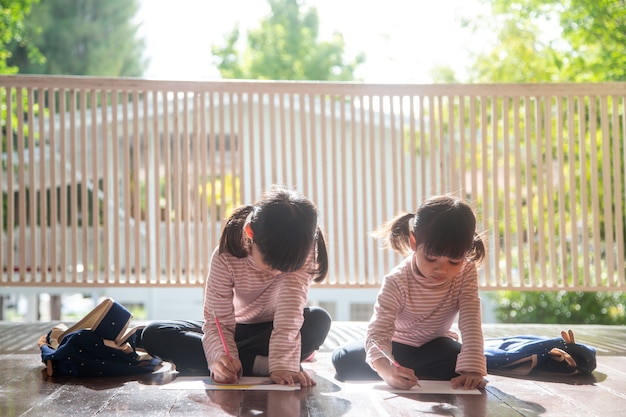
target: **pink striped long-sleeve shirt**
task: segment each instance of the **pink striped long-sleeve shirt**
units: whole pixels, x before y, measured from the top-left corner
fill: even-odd
[[[308,292],[314,276],[307,272],[313,269],[314,251],[305,266],[299,271],[274,275],[257,267],[252,256],[238,258],[228,253],[220,254],[216,248],[212,256],[210,268],[205,287],[204,303],[203,348],[209,365],[215,362],[224,351],[215,323],[213,313],[218,317],[231,355],[236,357],[238,352],[234,337],[236,323],[249,324],[273,321],[273,328],[269,348],[269,371],[284,370],[295,372],[299,371],[301,350],[300,329],[303,323],[303,310],[306,304]]]
[[[467,261],[459,273],[447,282],[433,284],[427,282],[419,272],[413,254],[407,257],[386,276],[377,297],[373,315],[367,328],[367,353],[366,360],[370,365],[383,356],[369,341],[374,338],[387,352],[391,352],[391,341],[418,347],[438,337],[451,337],[458,341],[458,335],[451,328],[458,312],[459,318],[458,324],[462,340],[462,348],[457,360],[456,373],[476,372],[486,376],[486,362],[484,354],[484,342],[482,330],[480,299],[478,295],[478,283],[476,263]]]

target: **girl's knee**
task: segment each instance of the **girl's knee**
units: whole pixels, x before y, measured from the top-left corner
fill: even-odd
[[[380,379],[377,373],[366,363],[365,358],[364,342],[356,341],[337,348],[333,352],[331,356],[331,361],[335,371],[335,378],[341,381],[352,380],[363,380]]]
[[[160,326],[156,323],[150,323],[142,330],[138,338],[137,342],[138,346],[142,347],[144,350],[149,351],[160,344],[160,335],[161,331]]]
[[[332,353],[331,358],[331,362],[336,372],[336,378],[340,380],[344,380],[352,367],[349,360],[347,360],[348,350],[344,347],[337,347]]]
[[[345,356],[348,350],[344,347],[337,347],[332,353],[331,357],[331,361],[334,367],[341,366],[342,360]]]
[[[325,340],[330,330],[332,320],[331,317],[327,311],[318,307],[307,308],[305,315],[305,319],[302,330],[304,336],[306,333],[306,338],[319,347]]]
[[[316,326],[322,327],[326,327],[330,328],[331,323],[332,319],[329,313],[324,309],[320,307],[309,307],[304,315],[306,320],[316,324]]]

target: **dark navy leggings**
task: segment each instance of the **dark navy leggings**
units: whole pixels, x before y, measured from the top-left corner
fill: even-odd
[[[138,345],[151,355],[175,364],[177,370],[184,374],[190,374],[209,375],[209,370],[202,344],[202,321],[171,320],[150,323],[143,331]],[[273,326],[272,322],[252,324],[237,324],[235,330],[235,339],[243,369],[243,375],[251,375],[255,356],[268,356],[269,342]],[[306,307],[303,312],[304,320],[301,330],[301,361],[308,357],[322,345],[330,329],[331,317],[325,310],[319,307]]]
[[[392,355],[400,365],[413,369],[417,377],[421,379],[440,380],[449,380],[458,375],[455,370],[458,355],[461,349],[461,343],[447,337],[439,337],[419,347],[415,347],[400,343],[392,342]],[[382,379],[365,361],[365,339],[360,339],[349,343],[336,349],[332,355],[332,362],[336,372],[336,378],[341,381],[352,380],[363,380]]]

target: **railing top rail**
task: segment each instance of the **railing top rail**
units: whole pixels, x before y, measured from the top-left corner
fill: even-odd
[[[576,83],[516,83],[438,84],[374,84],[355,82],[299,81],[235,80],[182,81],[178,80],[157,80],[134,78],[95,77],[87,76],[15,75],[0,75],[0,85],[7,87],[38,88],[99,89],[107,90],[148,91],[241,92],[259,92],[270,91],[274,93],[326,93],[330,90],[336,94],[353,95],[367,94],[371,95],[400,96],[416,95],[469,96],[505,96],[528,97],[554,95],[561,96],[626,95],[626,82]]]

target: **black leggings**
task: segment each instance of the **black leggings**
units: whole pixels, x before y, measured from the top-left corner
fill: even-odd
[[[150,323],[143,331],[138,345],[151,355],[175,364],[178,371],[184,374],[190,374],[209,375],[209,370],[202,344],[202,321],[171,320]],[[235,339],[243,369],[243,375],[251,375],[255,356],[268,356],[269,342],[273,326],[272,322],[252,324],[236,324],[235,331]],[[331,317],[325,310],[319,307],[306,307],[303,312],[304,320],[301,330],[301,361],[305,359],[322,345],[330,329]]]
[[[392,354],[398,363],[405,367],[413,369],[417,377],[421,379],[440,380],[449,380],[458,375],[455,370],[458,355],[461,349],[461,343],[447,337],[439,337],[419,347],[415,347],[392,341]],[[363,380],[382,379],[365,361],[365,339],[360,339],[349,343],[336,349],[332,355],[332,362],[336,372],[336,378],[341,381],[350,380]]]

